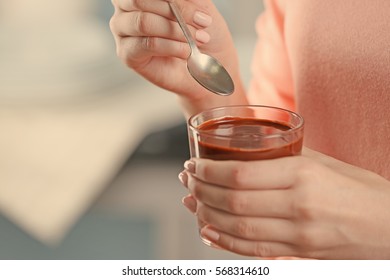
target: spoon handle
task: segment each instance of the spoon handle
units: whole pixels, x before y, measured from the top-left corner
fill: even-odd
[[[173,0],[169,0],[168,2],[172,11],[178,22],[180,27],[181,28],[188,43],[189,44],[192,51],[193,52],[199,52],[195,41],[192,36],[190,31],[183,17],[182,16],[180,11],[177,5]]]

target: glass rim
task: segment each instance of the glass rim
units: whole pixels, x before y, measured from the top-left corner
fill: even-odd
[[[263,135],[261,137],[262,139],[267,138],[265,139],[271,138],[282,137],[296,132],[303,129],[304,121],[303,117],[297,113],[293,111],[279,107],[264,105],[227,105],[225,106],[220,106],[207,109],[201,112],[195,114],[190,117],[187,122],[189,128],[197,133],[204,135],[223,138],[232,138],[232,136],[222,135],[202,131],[193,125],[193,121],[202,114],[225,109],[234,108],[240,109],[241,108],[263,108],[275,110],[282,111],[294,116],[299,120],[298,124],[294,127],[287,130],[278,132],[273,134]],[[219,118],[213,118],[218,119],[229,116],[223,116]]]

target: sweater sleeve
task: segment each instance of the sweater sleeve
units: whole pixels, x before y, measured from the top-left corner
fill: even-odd
[[[287,0],[265,0],[265,11],[259,17],[256,22],[256,30],[258,35],[258,39],[254,51],[251,70],[252,76],[248,91],[248,98],[251,104],[257,104],[281,107],[286,109],[295,110],[294,94],[294,90],[289,60],[284,37],[285,21],[285,15],[284,11]]]

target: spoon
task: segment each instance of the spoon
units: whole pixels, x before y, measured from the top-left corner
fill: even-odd
[[[187,68],[193,78],[201,85],[210,91],[219,95],[227,96],[233,93],[234,89],[234,84],[231,77],[227,71],[218,60],[211,56],[201,53],[196,44],[184,20],[176,3],[171,0],[168,2],[172,11],[178,22],[191,49],[191,53],[187,59]]]

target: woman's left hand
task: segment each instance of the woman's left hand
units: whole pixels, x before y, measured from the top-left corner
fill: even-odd
[[[243,162],[239,161],[218,161],[193,158],[185,164],[186,169],[179,176],[191,193],[182,202],[196,214],[201,227],[201,235],[211,241],[214,245],[239,254],[267,258],[285,256],[322,259],[383,259],[390,258],[390,182],[380,176],[369,171],[358,168],[306,148],[302,155],[275,159]]]

